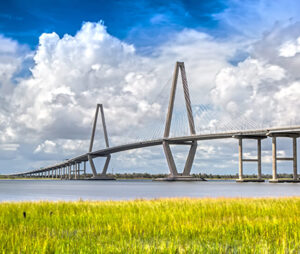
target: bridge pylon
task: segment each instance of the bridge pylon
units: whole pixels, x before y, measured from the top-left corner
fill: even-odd
[[[95,114],[92,132],[91,136],[89,149],[88,156],[88,160],[90,164],[92,172],[93,175],[91,179],[100,180],[115,180],[115,178],[107,176],[107,171],[111,157],[111,155],[109,154],[105,156],[106,158],[104,166],[100,175],[97,174],[97,171],[95,165],[93,161],[93,157],[92,153],[94,140],[97,123],[98,116],[99,110],[100,109],[101,114],[102,124],[104,135],[106,148],[110,147],[109,146],[109,143],[106,125],[104,113],[103,106],[102,104],[97,104]]]
[[[176,62],[173,77],[172,84],[169,101],[168,109],[166,118],[164,134],[163,141],[163,147],[169,169],[170,173],[169,177],[159,180],[202,180],[204,179],[195,178],[191,177],[190,174],[196,152],[197,148],[197,141],[183,142],[175,142],[170,140],[169,138],[173,112],[176,91],[177,87],[178,78],[179,70],[181,73],[182,83],[187,114],[190,132],[191,136],[196,134],[194,120],[193,116],[189,91],[186,75],[185,69],[184,62]],[[190,145],[190,149],[182,173],[178,172],[170,146],[175,144],[186,145]]]

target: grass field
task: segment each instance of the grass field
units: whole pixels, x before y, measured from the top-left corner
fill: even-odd
[[[36,202],[0,203],[0,253],[7,253],[300,253],[300,198],[282,198],[278,199],[173,199],[124,201],[90,202]]]

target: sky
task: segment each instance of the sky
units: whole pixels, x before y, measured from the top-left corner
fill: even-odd
[[[60,37],[66,34],[75,35],[80,28],[83,22],[98,22],[102,20],[107,28],[108,33],[128,43],[133,44],[140,49],[144,49],[155,46],[169,39],[173,33],[186,28],[209,29],[216,27],[219,22],[211,15],[224,9],[226,5],[220,1],[144,1],[84,1],[78,0],[72,1],[58,0],[52,1],[48,0],[38,1],[18,1],[12,0],[5,3],[1,3],[1,10],[0,19],[2,32],[8,36],[28,45],[34,49],[38,44],[39,36],[43,33],[47,33],[55,31]]]
[[[0,2],[0,175],[43,167],[87,152],[95,108],[98,102],[104,105],[109,137],[112,146],[141,140],[158,138],[162,135],[173,69],[176,61],[184,61],[190,88],[197,133],[213,133],[224,130],[246,129],[275,126],[288,126],[300,124],[298,117],[298,109],[300,105],[300,71],[300,2],[293,0],[282,0],[270,1],[264,0],[174,1],[67,1],[30,1],[13,0]],[[237,174],[237,140],[224,140],[199,142],[192,173]],[[168,173],[167,165],[161,147],[152,147],[113,155],[108,172],[129,172]],[[171,132],[173,136],[188,134],[182,89],[179,85],[177,94]],[[263,140],[263,173],[271,173],[271,140]],[[179,172],[184,164],[187,147],[173,147]],[[245,157],[254,158],[256,154],[256,143],[248,140],[245,144]],[[291,140],[282,140],[279,144],[279,154],[285,156],[291,153]],[[104,148],[103,131],[98,124],[94,149]],[[285,162],[279,164],[279,172],[292,172],[292,165]],[[247,164],[245,173],[256,173],[256,166]],[[100,158],[95,161],[100,172],[103,162]]]

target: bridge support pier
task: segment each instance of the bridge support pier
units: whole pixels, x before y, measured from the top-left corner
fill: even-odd
[[[288,132],[278,131],[270,131],[267,135],[272,138],[272,179],[269,180],[270,183],[295,182],[293,183],[300,182],[297,171],[297,139],[300,135],[299,131],[292,131]],[[279,137],[283,137],[292,138],[292,144],[293,156],[291,157],[277,157],[277,138]],[[291,179],[279,179],[277,173],[277,161],[292,161],[293,163],[293,178]]]
[[[170,175],[166,178],[160,178],[155,180],[164,181],[203,181],[203,179],[201,178],[196,178],[191,176],[190,174],[194,159],[197,148],[197,142],[195,141],[190,142],[178,143],[176,144],[186,145],[190,145],[188,156],[186,160],[184,168],[182,173],[178,173],[177,169],[172,152],[170,146],[170,144],[175,144],[164,139],[163,143],[163,147],[167,162],[170,171]]]
[[[88,159],[90,164],[93,176],[93,178],[97,177],[97,173],[93,160],[91,155],[88,155]]]
[[[75,168],[77,179],[77,180],[81,178],[80,177],[79,164],[77,163],[75,163]]]
[[[94,164],[93,159],[91,155],[88,155],[88,159],[93,173],[93,177],[90,179],[95,180],[115,180],[115,178],[107,175],[107,171],[111,157],[110,153],[109,155],[106,156],[106,158],[104,166],[100,175],[98,175]]]
[[[86,178],[86,161],[84,161],[84,172],[83,175],[84,173],[84,178]]]
[[[73,164],[70,164],[70,180],[74,179],[73,178]]]
[[[173,176],[178,176],[178,173],[174,160],[169,144],[167,141],[163,141],[163,147],[167,162],[170,172],[170,176],[175,177]]]
[[[77,172],[76,163],[73,164],[73,165],[74,179],[77,180]]]
[[[78,179],[80,179],[80,163],[77,163],[78,175]]]
[[[262,182],[266,181],[262,179],[261,164],[261,140],[267,138],[266,136],[262,135],[245,135],[239,134],[241,135],[235,135],[232,137],[238,139],[239,160],[239,178],[235,180],[237,181],[235,182]],[[243,139],[253,139],[257,140],[257,158],[255,159],[244,159],[243,154]],[[257,178],[244,178],[243,171],[243,162],[257,162]]]

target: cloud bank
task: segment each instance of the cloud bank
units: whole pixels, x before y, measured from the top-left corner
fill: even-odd
[[[300,61],[299,50],[300,24],[296,23],[274,28],[250,45],[239,38],[221,40],[195,30],[186,29],[174,35],[173,39],[157,47],[151,55],[142,56],[137,53],[134,46],[125,43],[110,35],[102,23],[86,22],[74,36],[66,34],[61,38],[55,33],[41,34],[37,51],[31,52],[16,42],[4,37],[0,37],[0,101],[0,145],[2,165],[2,172],[43,166],[87,151],[95,107],[98,102],[104,104],[111,145],[115,145],[133,141],[139,138],[155,138],[162,134],[164,117],[169,94],[170,82],[175,62],[179,60],[185,62],[193,104],[202,106],[211,111],[210,119],[202,114],[196,123],[206,125],[208,121],[215,130],[227,117],[236,118],[242,116],[260,125],[266,126],[299,124],[297,114],[300,104],[299,75],[297,69]],[[229,173],[235,173],[235,166],[234,142],[222,141],[199,145],[195,167],[213,172],[219,168],[220,163],[212,163],[211,158],[219,158]],[[167,169],[161,150],[151,148],[145,152],[133,151],[115,156],[112,165],[116,170],[144,171],[153,167],[157,173]],[[179,112],[184,105],[180,88],[177,97],[176,108]],[[97,134],[95,148],[104,147],[100,128]],[[27,59],[31,59],[30,76],[22,75]],[[175,114],[173,124],[179,129],[182,114]],[[178,163],[183,165],[184,151],[179,149],[177,155]],[[247,57],[236,62],[238,52],[244,52]],[[205,117],[209,120],[204,124]]]

